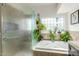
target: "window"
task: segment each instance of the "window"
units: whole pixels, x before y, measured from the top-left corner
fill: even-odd
[[[56,27],[58,31],[59,29],[61,32],[64,28],[63,23],[63,19],[65,18],[61,17],[59,18],[45,18],[41,19],[41,21],[44,25],[45,24],[47,30],[51,30],[54,31]]]

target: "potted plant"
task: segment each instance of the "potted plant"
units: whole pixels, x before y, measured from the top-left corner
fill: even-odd
[[[53,33],[50,29],[50,33],[49,37],[50,35],[50,40],[54,41],[56,36],[55,37],[55,33]]]
[[[61,32],[60,39],[61,40],[65,42],[69,42],[67,41],[71,40],[71,37],[69,32],[68,31],[66,31],[62,33]]]

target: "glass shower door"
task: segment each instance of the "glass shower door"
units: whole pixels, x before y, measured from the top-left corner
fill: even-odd
[[[9,56],[18,55],[16,56],[21,55],[23,56],[28,55],[32,55],[31,52],[32,51],[31,48],[31,40],[32,42],[31,37],[31,28],[30,30],[31,17],[29,17],[26,15],[25,15],[15,8],[14,8],[10,5],[7,4],[2,7],[3,11],[2,9],[3,14],[2,12],[3,20],[3,27],[2,25],[3,29],[2,27],[3,31],[1,32],[3,32],[2,47],[3,47],[2,52],[5,57],[6,55]]]
[[[11,56],[9,55],[15,55],[13,54],[17,51],[16,44],[17,44],[15,38],[16,34],[15,36],[16,32],[15,32],[17,28],[17,24],[13,22],[14,20],[14,14],[11,14],[14,12],[15,14],[15,10],[12,10],[14,9],[10,6],[6,4],[3,4],[2,9],[2,17],[3,27],[2,25],[3,32],[2,30],[3,34],[2,45],[2,55],[5,56],[9,56],[7,55]]]

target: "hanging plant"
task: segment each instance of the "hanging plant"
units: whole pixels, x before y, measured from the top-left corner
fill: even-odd
[[[34,37],[34,39],[37,39],[35,40],[40,41],[42,37],[41,34],[38,29],[35,29],[33,33]]]
[[[47,28],[44,26],[45,25],[41,23],[39,15],[38,15],[35,21],[36,23],[37,30],[36,28],[33,33],[34,37],[34,39],[37,39],[35,40],[40,41],[42,39],[41,30],[43,30]]]

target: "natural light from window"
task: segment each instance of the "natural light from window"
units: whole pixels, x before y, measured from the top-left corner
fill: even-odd
[[[46,30],[50,30],[54,31],[56,27],[58,31],[63,31],[64,29],[64,18],[62,17],[58,17],[60,18],[42,18],[41,21],[46,27]]]

